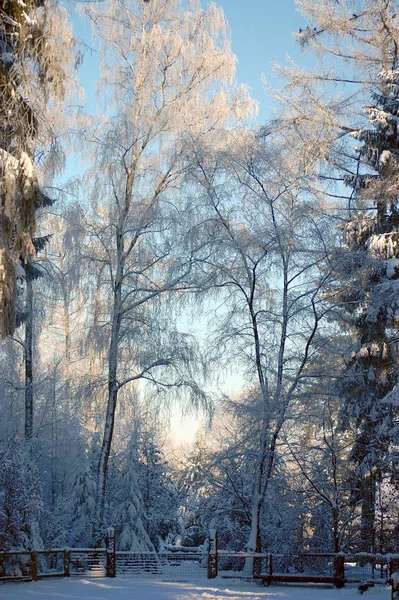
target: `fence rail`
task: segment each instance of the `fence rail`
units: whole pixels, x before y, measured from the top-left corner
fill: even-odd
[[[105,577],[107,574],[107,551],[104,549],[72,549],[68,551],[69,553],[69,576],[79,575],[83,575],[87,577]]]
[[[138,577],[146,579],[161,579],[164,581],[172,581],[198,579],[207,579],[208,554],[201,552],[172,552],[171,551],[158,553],[144,553],[116,552],[116,573],[118,577]]]
[[[36,580],[40,578],[51,577],[62,577],[68,574],[67,550],[63,549],[55,549],[43,551],[34,551],[30,552],[26,551],[0,552],[0,581],[9,580]]]
[[[357,554],[359,555],[345,555],[345,581],[349,583],[359,583],[366,580],[372,580],[377,583],[385,583],[389,577],[390,562],[397,560],[396,555],[387,556],[379,555]]]
[[[41,550],[30,552],[26,551],[0,552],[0,581],[25,580],[36,580],[49,577],[81,576],[90,577],[130,577],[171,581],[185,581],[195,579],[209,579],[218,575],[222,577],[232,577],[262,580],[266,585],[273,582],[330,583],[338,586],[365,581],[372,581],[376,583],[385,583],[392,571],[392,565],[398,563],[399,555],[381,555],[359,554],[353,555],[304,553],[295,555],[275,554],[260,554],[224,551],[213,548],[214,552],[195,551],[192,547],[188,552],[176,548],[159,553],[151,552],[119,552],[112,547],[98,549],[86,548]]]

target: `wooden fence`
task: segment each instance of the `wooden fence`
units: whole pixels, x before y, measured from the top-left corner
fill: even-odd
[[[201,578],[212,579],[217,576],[260,580],[267,585],[274,582],[297,583],[330,584],[340,587],[346,584],[368,581],[376,583],[385,584],[394,566],[398,564],[399,556],[360,554],[354,555],[305,553],[294,555],[272,554],[252,554],[219,550],[216,544],[210,544],[208,553],[181,548],[158,553],[152,552],[137,553],[116,551],[114,545],[109,544],[107,549],[80,548],[43,550],[31,552],[0,552],[0,581],[25,580],[37,580],[49,577],[83,576],[88,577],[138,577],[157,580],[184,581]]]
[[[0,552],[0,581],[22,580],[33,581],[50,577],[68,577],[72,575],[81,575],[97,577],[107,576],[107,551],[103,549],[93,549],[84,548],[80,549],[58,549],[31,551]]]

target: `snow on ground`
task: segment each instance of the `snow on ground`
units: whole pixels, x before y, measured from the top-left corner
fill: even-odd
[[[68,579],[51,579],[27,583],[6,583],[0,584],[0,600],[141,600],[350,600],[359,599],[361,595],[356,588],[346,588],[341,590],[311,587],[273,586],[266,588],[253,584],[219,581],[204,584],[200,582],[186,583],[177,583],[119,579],[99,579],[72,578]],[[370,589],[362,596],[363,600],[390,600],[390,589],[382,585]]]

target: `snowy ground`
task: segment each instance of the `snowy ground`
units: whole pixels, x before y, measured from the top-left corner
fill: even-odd
[[[70,578],[72,579],[52,579],[26,583],[8,583],[0,584],[0,600],[7,600],[158,600],[340,600],[353,600],[362,597],[356,588],[346,588],[341,590],[321,588],[316,588],[272,586],[268,588],[235,582],[218,581],[204,584],[200,582],[186,583],[171,583],[138,580]],[[363,600],[390,600],[390,589],[382,585],[370,589],[362,596]]]

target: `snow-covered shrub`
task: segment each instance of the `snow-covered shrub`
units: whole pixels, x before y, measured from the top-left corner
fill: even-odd
[[[26,550],[40,549],[42,545],[38,524],[38,519],[42,508],[41,489],[38,481],[35,464],[23,449],[14,449],[14,451],[3,454],[0,458],[0,551],[28,549]]]

